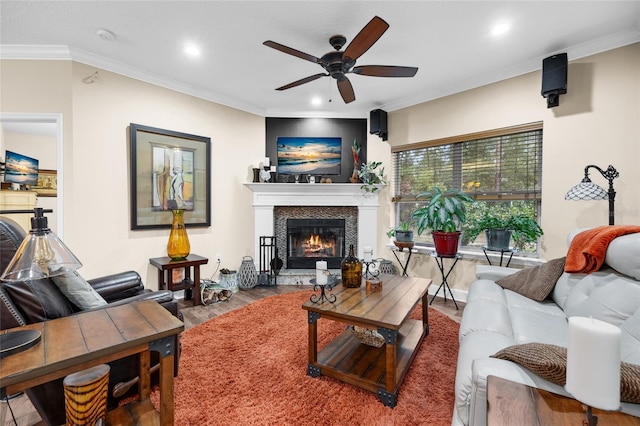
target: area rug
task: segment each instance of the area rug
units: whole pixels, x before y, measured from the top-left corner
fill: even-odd
[[[458,324],[434,309],[429,309],[430,334],[424,340],[399,392],[397,406],[393,408],[385,407],[374,394],[327,377],[312,378],[306,375],[307,361],[307,312],[300,307],[312,294],[309,290],[268,297],[200,324],[183,333],[179,372],[175,382],[175,425],[449,425],[453,413],[455,369],[458,347]],[[343,330],[346,325],[326,320],[318,320],[318,343],[321,348]],[[415,310],[411,317],[420,318],[419,310]]]

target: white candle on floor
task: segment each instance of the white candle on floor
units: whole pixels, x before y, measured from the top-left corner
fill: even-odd
[[[316,264],[316,284],[322,285],[326,285],[327,283],[327,276],[325,271],[327,270],[327,262],[325,261],[317,261]]]
[[[619,327],[596,319],[583,317],[569,317],[568,330],[566,389],[570,394],[579,401],[592,407],[607,410],[616,410],[620,408],[620,347],[621,331]]]

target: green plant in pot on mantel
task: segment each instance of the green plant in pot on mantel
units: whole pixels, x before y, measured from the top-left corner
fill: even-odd
[[[454,257],[457,253],[461,227],[466,221],[467,216],[466,211],[466,204],[474,202],[474,198],[463,191],[457,190],[448,190],[444,191],[435,186],[431,191],[419,194],[417,198],[429,198],[428,204],[424,206],[416,208],[412,213],[412,217],[416,224],[418,235],[420,235],[427,229],[431,229],[435,248],[438,255],[444,257]]]
[[[474,241],[481,232],[485,231],[487,242],[487,248],[494,250],[508,250],[511,238],[513,238],[515,248],[522,251],[527,243],[535,243],[539,237],[543,235],[543,231],[537,222],[533,219],[523,214],[516,214],[505,217],[493,216],[485,213],[481,218],[471,223],[465,229],[465,235],[470,241]]]
[[[362,189],[366,192],[372,193],[377,191],[381,185],[386,185],[386,180],[384,176],[384,167],[382,166],[382,162],[372,161],[373,162],[363,163],[357,171],[358,178]]]

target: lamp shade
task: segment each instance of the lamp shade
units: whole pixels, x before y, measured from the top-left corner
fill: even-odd
[[[565,200],[604,200],[609,199],[609,195],[607,191],[598,185],[593,183],[588,178],[584,178],[581,183],[573,187],[569,190],[565,196]]]
[[[0,278],[6,281],[26,281],[59,275],[66,271],[79,269],[83,265],[76,257],[48,227],[47,218],[43,216],[42,209],[35,209],[35,217],[31,218],[32,229],[23,241]]]

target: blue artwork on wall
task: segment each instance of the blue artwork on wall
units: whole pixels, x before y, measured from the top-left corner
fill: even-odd
[[[321,175],[339,175],[341,164],[341,137],[277,137],[277,153],[278,173],[286,175],[304,174]]]

